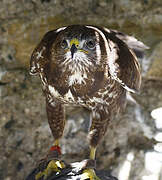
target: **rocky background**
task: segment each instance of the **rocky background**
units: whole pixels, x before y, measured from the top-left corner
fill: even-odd
[[[129,99],[126,112],[115,120],[113,122],[106,136],[97,152],[97,165],[98,169],[105,169],[109,171],[120,180],[162,180],[162,107],[162,76],[162,1],[158,0],[120,0],[116,1],[110,0],[17,0],[0,0],[0,180],[19,180],[24,179],[34,166],[36,161],[44,157],[53,141],[53,139],[48,126],[45,109],[45,103],[41,88],[39,77],[31,77],[28,72],[29,68],[29,61],[32,50],[40,40],[44,33],[55,28],[71,24],[91,24],[100,25],[119,30],[133,36],[144,42],[150,49],[146,51],[145,56],[140,60],[143,73],[143,79],[141,93]],[[62,140],[62,150],[64,155],[64,159],[68,162],[78,161],[88,157],[88,144],[86,139],[88,127],[89,112],[84,109],[79,109],[69,108],[67,111],[67,121],[64,138]]]

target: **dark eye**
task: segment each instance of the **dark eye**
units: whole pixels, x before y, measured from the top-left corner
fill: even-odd
[[[86,46],[90,49],[94,49],[96,44],[95,45],[95,41],[93,39],[89,39],[91,40],[86,41]]]
[[[61,47],[64,49],[66,49],[68,46],[68,44],[66,40],[63,40],[61,43]]]

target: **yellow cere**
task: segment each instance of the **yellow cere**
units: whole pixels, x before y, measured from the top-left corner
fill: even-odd
[[[77,48],[79,47],[79,40],[76,38],[75,38],[70,41],[70,45],[71,47],[74,43]],[[81,52],[85,52],[84,53],[88,54],[88,51],[82,49],[77,49]],[[67,49],[67,51],[68,51],[68,50]]]
[[[77,48],[79,46],[79,42],[78,39],[75,38],[70,41],[70,45],[71,47],[74,43]]]

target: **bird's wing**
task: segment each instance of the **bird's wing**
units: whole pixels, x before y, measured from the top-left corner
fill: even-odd
[[[135,53],[138,58],[139,58],[143,57],[144,53],[145,50],[148,49],[149,49],[149,47],[145,45],[145,44],[134,37],[123,33],[116,30],[110,30],[110,33],[117,37],[118,38],[126,43],[128,47],[132,49]]]
[[[47,32],[44,36],[41,41],[38,45],[34,50],[31,56],[30,63],[30,74],[32,75],[36,75],[42,72],[45,66],[48,62],[49,58],[49,53],[51,45],[55,40],[57,36],[61,31],[65,29],[65,27],[63,27],[58,29],[57,29]]]
[[[119,38],[114,31],[112,34],[112,30],[109,30],[105,28],[102,28],[102,32],[103,32],[107,40],[108,46],[109,48],[107,61],[109,72],[112,78],[119,82],[127,91],[132,92],[134,93],[139,91],[140,85],[141,83],[140,66],[136,56],[132,49],[120,38]]]

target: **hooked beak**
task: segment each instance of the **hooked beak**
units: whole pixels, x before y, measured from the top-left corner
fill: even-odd
[[[72,44],[71,48],[70,48],[72,59],[73,59],[74,54],[77,50],[77,48],[75,44]]]

